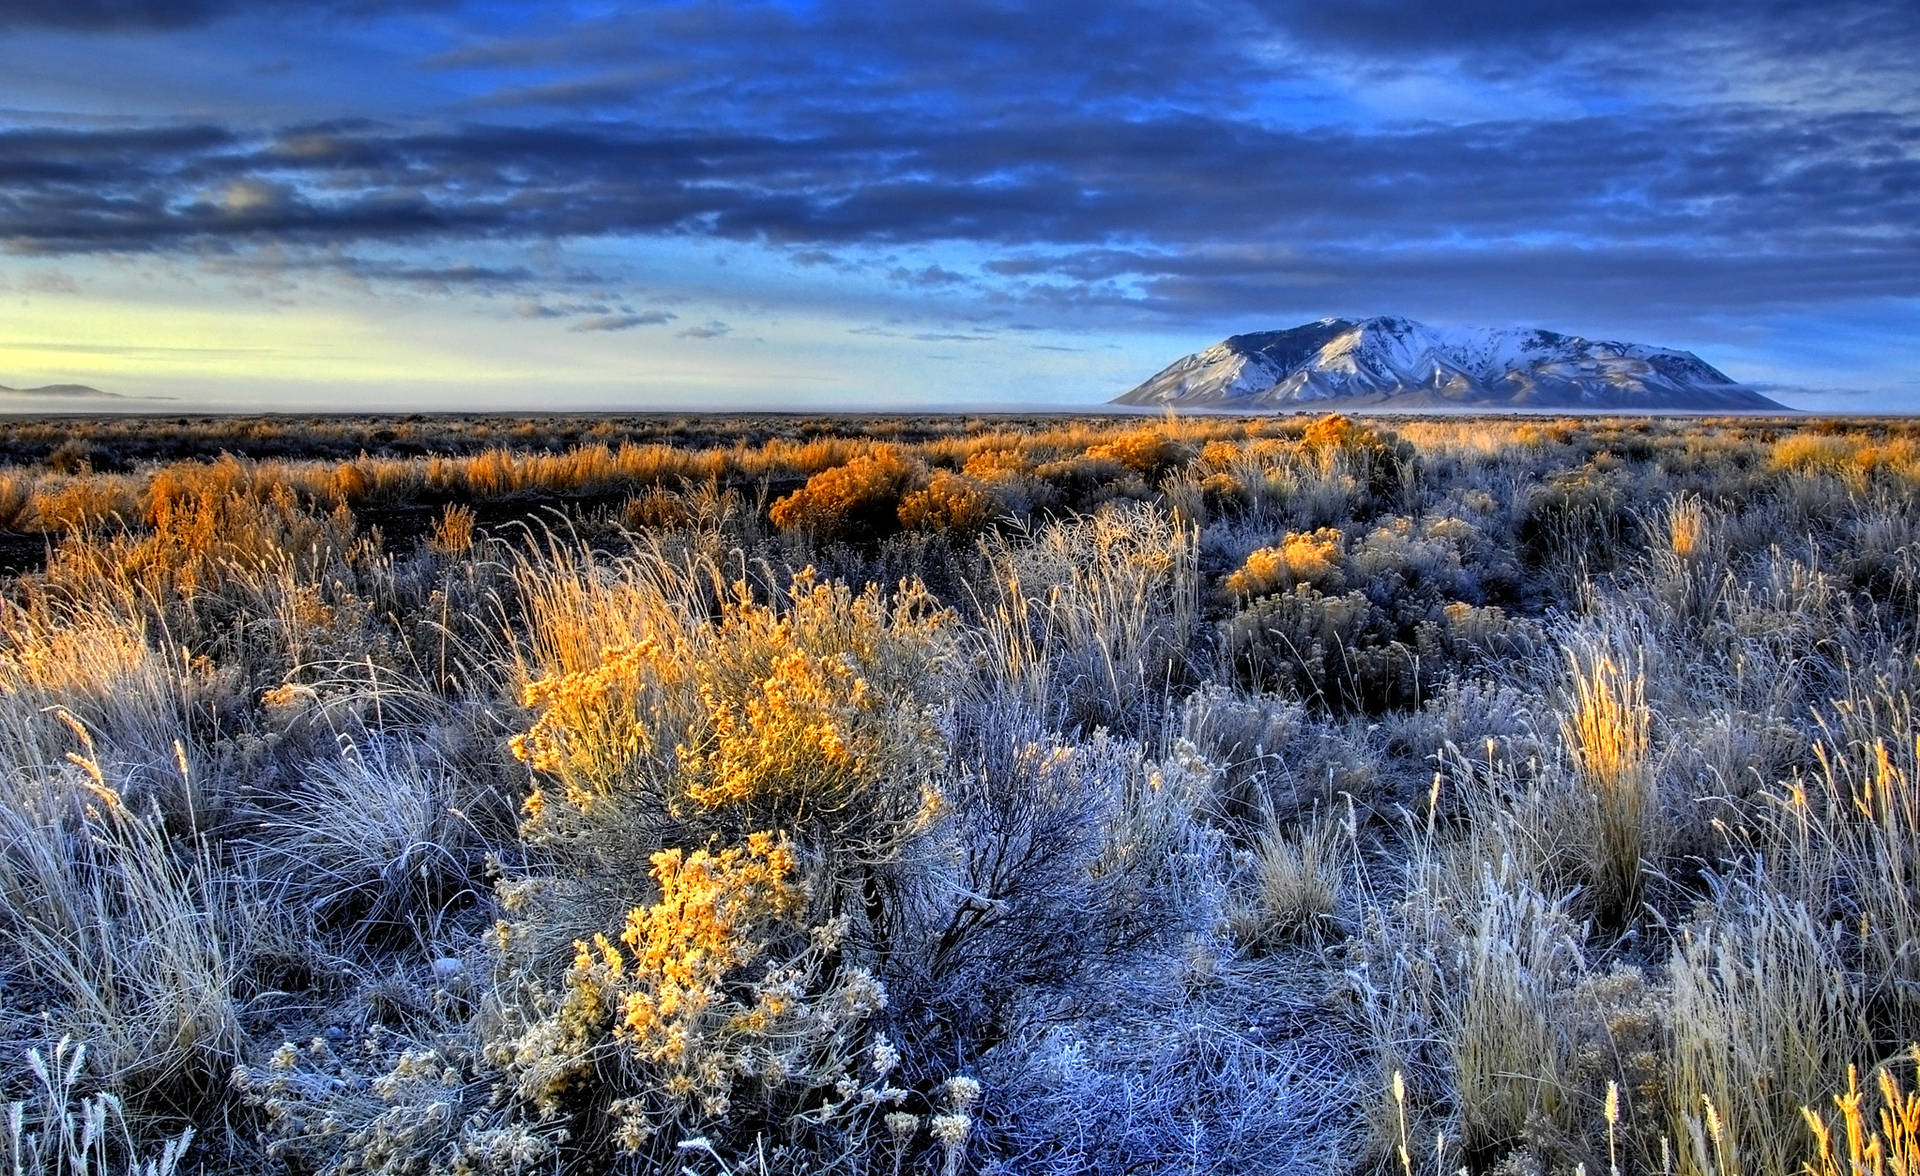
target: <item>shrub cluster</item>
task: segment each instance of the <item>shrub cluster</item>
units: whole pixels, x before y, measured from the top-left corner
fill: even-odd
[[[1916,1136],[1908,1047],[1920,1038],[1919,431],[1894,422],[1216,418],[1190,420],[653,418],[19,422],[0,435],[0,553],[14,561],[0,594],[0,1139],[15,1172],[820,1174],[1363,1171],[1801,1173],[1902,1171]]]

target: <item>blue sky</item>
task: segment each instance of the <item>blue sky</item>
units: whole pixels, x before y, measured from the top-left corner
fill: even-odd
[[[509,4],[427,0],[9,0],[0,10],[0,385],[82,382],[113,392],[225,408],[1065,407],[1095,404],[1223,335],[1338,315],[1402,314],[1442,324],[1516,324],[1686,348],[1791,404],[1835,410],[1920,410],[1920,7],[1888,2],[1533,0],[1128,3]]]

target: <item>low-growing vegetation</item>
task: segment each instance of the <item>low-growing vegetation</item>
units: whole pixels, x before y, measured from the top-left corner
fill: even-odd
[[[761,418],[97,420],[7,425],[0,449],[0,889],[0,1143],[15,1174],[767,1173],[1586,1172],[1849,1176],[1914,1170],[1920,1109],[1920,427],[1824,420]]]

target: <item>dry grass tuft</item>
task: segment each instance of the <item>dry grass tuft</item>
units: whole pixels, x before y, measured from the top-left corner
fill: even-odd
[[[1607,918],[1620,922],[1631,917],[1640,899],[1645,869],[1658,848],[1660,811],[1650,747],[1651,712],[1645,700],[1644,673],[1625,669],[1608,654],[1573,659],[1571,709],[1562,722],[1562,736],[1588,798],[1592,843],[1583,847],[1595,906]]]

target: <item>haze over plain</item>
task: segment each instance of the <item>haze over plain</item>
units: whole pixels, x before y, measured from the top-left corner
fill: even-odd
[[[220,408],[1092,407],[1220,337],[1338,315],[1399,314],[1438,324],[1509,323],[1681,348],[1790,405],[1837,412],[1920,409],[1920,92],[1912,84],[1920,11],[1903,2],[1609,3],[1215,0],[1193,3],[544,5],[423,0],[378,5],[338,0],[28,0],[0,10],[0,384],[75,384]]]

